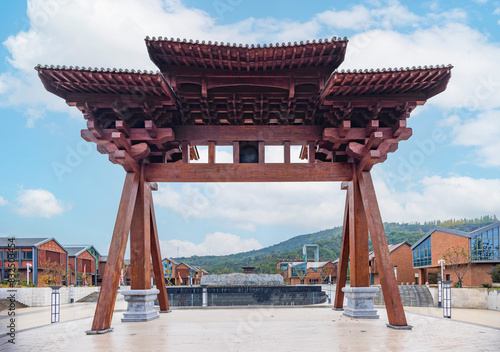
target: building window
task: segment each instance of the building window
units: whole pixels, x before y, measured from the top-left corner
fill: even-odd
[[[5,259],[6,260],[10,260],[10,261],[14,260],[18,260],[19,258],[19,254],[18,250],[12,251],[6,250]]]
[[[429,237],[416,247],[413,251],[413,266],[415,267],[419,267],[430,266],[431,264],[431,236],[429,236]]]
[[[472,261],[496,261],[500,260],[499,245],[500,240],[499,235],[499,228],[498,226],[494,228],[483,232],[471,238],[471,257]]]
[[[23,251],[22,254],[22,259],[25,260],[32,260],[33,258],[33,252],[31,251]]]
[[[309,284],[317,284],[319,283],[319,279],[310,279],[309,282]]]

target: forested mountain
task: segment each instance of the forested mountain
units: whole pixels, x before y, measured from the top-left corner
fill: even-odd
[[[333,260],[338,258],[340,250],[342,227],[337,227],[321,231],[315,233],[296,236],[277,244],[257,250],[229,255],[221,256],[199,256],[172,258],[178,262],[184,262],[201,267],[214,274],[237,272],[241,272],[241,267],[249,263],[256,267],[256,273],[277,273],[276,264],[278,260],[302,260],[302,245],[307,244],[319,244],[320,261]],[[432,221],[421,223],[384,223],[388,244],[395,244],[406,241],[412,245],[427,232],[435,226],[440,226],[469,232],[498,221],[497,216],[484,216],[480,218],[440,221]]]

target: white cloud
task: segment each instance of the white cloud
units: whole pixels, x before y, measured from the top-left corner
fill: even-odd
[[[171,240],[160,240],[160,246],[163,257],[178,257],[198,255],[198,256],[209,255],[224,255],[243,252],[262,248],[262,246],[255,238],[244,239],[236,235],[228,233],[216,232],[212,234],[207,234],[205,237],[204,242],[198,244],[188,241],[184,241],[175,239]]]
[[[49,191],[42,189],[29,189],[27,190],[22,190],[17,199],[18,206],[15,208],[15,212],[20,215],[26,217],[49,218],[57,215],[61,215],[64,211],[70,211],[71,206],[58,199]]]
[[[8,204],[8,201],[4,198],[1,196],[0,197],[0,206],[4,206]]]
[[[39,110],[30,108],[26,110],[25,115],[26,117],[27,115],[28,119],[26,123],[26,127],[30,128],[34,128],[36,120],[43,118],[43,112]]]
[[[500,47],[494,43],[490,42],[487,36],[466,25],[454,22],[446,22],[442,25],[436,25],[425,28],[421,28],[409,33],[401,33],[389,30],[373,30],[351,36],[347,49],[346,58],[341,68],[369,68],[406,67],[430,65],[453,64],[452,77],[446,91],[429,101],[429,104],[434,104],[444,109],[452,109],[463,107],[474,110],[484,110],[500,107],[500,68],[497,64],[497,59],[500,55]]]
[[[398,192],[388,187],[383,178],[383,171],[374,173],[374,181],[383,220],[389,222],[413,222],[418,221],[441,220],[453,218],[471,218],[486,215],[500,214],[500,179],[475,179],[468,177],[453,176],[448,178],[437,176],[426,177],[419,181],[414,189],[418,189],[418,191],[412,189],[402,192]]]
[[[176,191],[170,186],[161,185],[159,191],[155,193],[155,204],[161,208],[166,208],[180,214],[185,221],[200,219],[220,219],[234,226],[248,230],[253,230],[258,225],[291,225],[299,227],[303,230],[314,230],[327,228],[335,226],[341,222],[343,217],[342,211],[336,211],[344,208],[345,194],[337,183],[245,183],[241,184],[229,183],[193,184],[184,185],[180,191]]]
[[[453,118],[455,123],[452,128],[452,134],[454,137],[453,144],[476,147],[474,154],[474,158],[473,163],[479,164],[485,166],[491,166],[496,167],[500,166],[500,113],[499,109],[486,112],[478,115],[474,118],[464,119],[462,122],[456,114]]]

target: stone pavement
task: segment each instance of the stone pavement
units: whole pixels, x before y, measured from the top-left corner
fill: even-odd
[[[327,305],[304,307],[216,308],[174,309],[172,313],[161,314],[159,319],[144,323],[121,323],[121,318],[126,307],[122,297],[117,303],[113,320],[114,332],[102,335],[84,335],[91,326],[95,303],[65,305],[61,306],[61,323],[50,324],[50,307],[18,309],[17,313],[16,345],[8,344],[5,332],[7,322],[6,311],[0,312],[1,324],[0,351],[196,351],[363,351],[498,351],[500,344],[500,312],[477,310],[452,310],[452,316],[473,319],[473,324],[438,317],[441,310],[436,308],[407,308],[407,317],[409,324],[415,327],[410,331],[397,331],[386,327],[387,317],[383,307],[378,307],[379,320],[357,320],[343,317],[342,312],[334,311]]]

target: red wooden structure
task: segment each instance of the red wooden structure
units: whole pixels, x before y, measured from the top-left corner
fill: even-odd
[[[81,134],[85,140],[96,143],[98,151],[109,156],[110,162],[122,165],[127,173],[109,253],[107,266],[91,330],[102,331],[110,328],[120,272],[128,237],[130,232],[132,289],[149,289],[150,258],[153,264],[156,282],[163,282],[162,266],[151,191],[155,189],[155,182],[267,182],[342,181],[347,195],[335,307],[341,307],[349,257],[351,268],[351,287],[369,286],[368,237],[370,233],[375,254],[382,266],[380,275],[390,325],[407,326],[370,173],[372,165],[385,161],[388,153],[396,150],[399,142],[412,136],[406,120],[414,108],[445,89],[451,75],[451,66],[445,66],[374,70],[337,71],[344,58],[348,40],[337,38],[308,42],[255,46],[167,39],[145,39],[150,58],[161,70],[157,73],[137,71],[45,66],[36,68],[45,88],[81,110],[88,124]],[[265,145],[284,145],[284,163],[264,163]],[[215,145],[233,147],[233,164],[215,164]],[[290,145],[303,145],[302,155],[309,163],[290,163]],[[189,163],[198,157],[196,146],[208,146],[208,164]],[[168,310],[166,286],[158,285],[161,311]],[[255,159],[247,159],[249,149]]]

